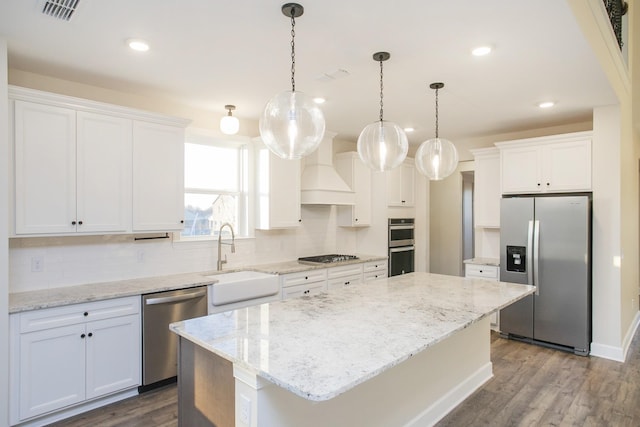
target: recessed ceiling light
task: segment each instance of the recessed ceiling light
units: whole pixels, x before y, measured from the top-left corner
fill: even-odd
[[[552,101],[545,101],[547,102],[542,102],[538,104],[538,107],[541,108],[545,109],[546,108],[550,108],[554,106],[556,104]]]
[[[127,45],[133,50],[140,52],[145,52],[149,50],[149,44],[145,41],[141,39],[128,39],[127,41]]]
[[[489,54],[492,50],[491,46],[480,46],[473,49],[472,50],[472,54],[475,56],[483,56]]]
[[[404,130],[406,132],[413,132],[415,129],[412,127],[405,127]]]
[[[322,104],[326,102],[326,99],[321,97],[312,98],[314,99],[312,100],[317,104]]]

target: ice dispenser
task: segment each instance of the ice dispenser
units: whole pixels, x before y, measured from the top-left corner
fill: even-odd
[[[507,246],[506,249],[507,259],[507,263],[506,270],[512,272],[519,272],[523,273],[526,272],[526,246]]]

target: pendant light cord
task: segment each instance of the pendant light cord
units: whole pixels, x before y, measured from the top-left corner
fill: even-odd
[[[439,89],[437,87],[435,90],[435,134],[436,140],[439,136],[438,119],[438,111],[439,107],[438,102],[438,93]]]
[[[381,123],[383,120],[383,61],[381,58],[379,62],[380,64],[380,108],[379,119]]]
[[[295,16],[294,18],[295,13],[292,13],[291,20],[291,58],[292,62],[291,67],[291,76],[292,92],[295,92]]]

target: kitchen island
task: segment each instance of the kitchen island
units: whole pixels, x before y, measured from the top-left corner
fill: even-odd
[[[261,305],[177,323],[170,326],[180,337],[179,396],[181,425],[254,426],[420,426],[433,424],[490,378],[492,374],[488,315],[532,293],[536,289],[530,286],[424,273],[413,273],[370,282],[313,296]]]

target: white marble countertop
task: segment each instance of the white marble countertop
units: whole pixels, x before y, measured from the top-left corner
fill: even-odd
[[[360,263],[375,260],[386,259],[387,257],[357,254],[360,259],[329,264],[320,264],[312,265],[291,261],[257,265],[252,265],[219,271],[209,271],[113,281],[47,289],[9,294],[9,314],[13,313],[107,299],[202,286],[216,283],[216,280],[206,276],[236,271],[247,270],[257,271],[274,274],[284,274],[314,269],[318,269],[349,264]]]
[[[423,273],[411,273],[329,291],[321,294],[251,307],[176,323],[170,326],[174,332],[202,347],[308,400],[321,401],[330,399],[377,375],[488,315],[535,291],[533,286]]]
[[[473,258],[464,260],[463,263],[467,264],[484,265],[495,266],[499,266],[500,260],[496,258],[485,258],[479,257],[477,258]]]

